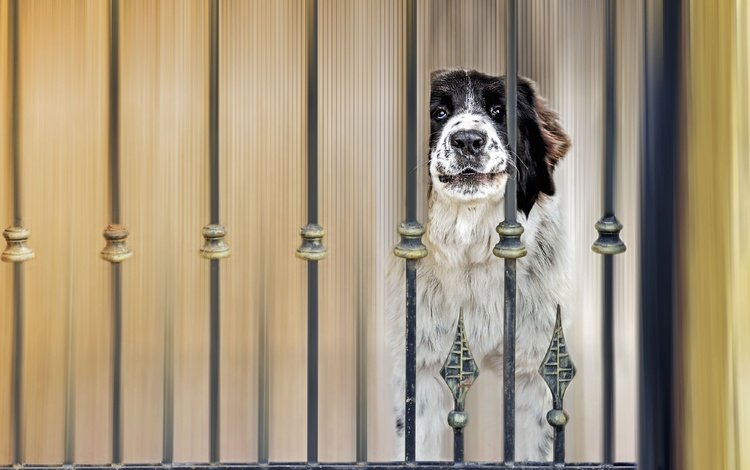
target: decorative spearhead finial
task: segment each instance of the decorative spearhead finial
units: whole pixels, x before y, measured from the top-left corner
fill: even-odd
[[[301,246],[297,249],[296,254],[297,257],[308,261],[318,261],[324,259],[327,253],[326,247],[322,244],[322,239],[325,234],[325,231],[322,226],[313,223],[305,226],[300,229],[300,233],[303,240]]]
[[[464,428],[468,421],[468,415],[464,410],[465,396],[479,374],[479,370],[467,343],[463,317],[463,310],[461,309],[459,315],[457,331],[451,350],[440,372],[441,376],[447,384],[454,398],[454,410],[449,413],[448,422],[452,428],[457,429]]]
[[[30,235],[30,230],[20,226],[14,226],[4,229],[3,236],[6,240],[7,244],[0,258],[5,262],[12,262],[16,263],[28,261],[34,258],[34,252],[28,247],[26,243]]]
[[[614,215],[605,215],[594,225],[599,234],[599,236],[592,246],[592,251],[605,255],[615,255],[626,251],[626,246],[621,239],[619,234],[623,227],[622,225]]]
[[[229,257],[231,253],[229,247],[224,238],[226,235],[226,230],[223,225],[215,224],[211,224],[203,227],[202,230],[202,234],[204,238],[204,244],[200,250],[200,253],[203,258],[212,260],[217,259],[221,259]]]
[[[558,304],[554,330],[548,350],[540,367],[539,372],[551,390],[553,401],[553,409],[547,415],[548,423],[554,427],[564,427],[569,418],[563,409],[563,397],[569,385],[576,373],[576,369],[569,355],[561,323],[561,310]]]
[[[110,224],[105,229],[103,233],[106,243],[100,254],[103,259],[112,263],[119,263],[131,257],[132,253],[126,244],[126,240],[128,236],[129,232],[124,226],[116,224]]]
[[[500,240],[493,249],[493,254],[498,257],[515,259],[523,257],[528,253],[520,238],[524,231],[523,227],[517,222],[512,222],[502,221],[495,229],[500,236]]]

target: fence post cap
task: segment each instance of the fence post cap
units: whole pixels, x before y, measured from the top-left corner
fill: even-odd
[[[112,263],[120,263],[132,257],[132,253],[125,242],[129,234],[125,226],[118,224],[109,224],[103,232],[106,243],[100,254],[103,259]]]
[[[614,215],[605,215],[596,222],[595,227],[599,234],[597,239],[592,245],[592,251],[599,254],[606,255],[613,255],[622,253],[626,251],[626,246],[619,236],[623,226]]]
[[[3,232],[3,236],[6,240],[7,244],[0,257],[5,262],[24,262],[34,258],[34,252],[28,247],[26,243],[30,235],[30,229],[20,226],[12,226],[7,228]]]
[[[321,240],[325,234],[323,227],[316,223],[311,223],[304,226],[300,229],[300,234],[303,239],[302,243],[296,251],[296,256],[301,259],[309,261],[318,261],[323,259],[327,256],[327,251]]]
[[[203,258],[211,260],[217,259],[221,259],[229,257],[231,253],[229,247],[224,239],[227,232],[224,226],[219,224],[210,224],[202,227],[202,234],[204,238],[204,245],[200,248],[200,253]]]
[[[425,231],[424,227],[418,221],[405,221],[400,224],[398,228],[398,232],[401,236],[401,240],[393,250],[395,256],[409,260],[417,260],[427,256],[427,250],[424,244],[422,243],[421,238]]]

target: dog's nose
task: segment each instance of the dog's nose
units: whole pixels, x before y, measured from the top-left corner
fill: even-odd
[[[484,146],[486,142],[486,135],[482,132],[475,130],[460,130],[453,133],[450,138],[451,145],[456,149],[466,154],[473,155],[479,152]]]

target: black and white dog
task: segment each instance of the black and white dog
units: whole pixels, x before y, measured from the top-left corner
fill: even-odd
[[[445,459],[442,443],[450,433],[446,418],[452,407],[451,393],[438,373],[455,337],[459,309],[463,308],[468,344],[481,369],[496,371],[502,378],[503,324],[503,261],[491,253],[498,238],[495,228],[504,218],[504,193],[509,172],[517,172],[518,219],[525,229],[521,239],[528,253],[518,261],[517,285],[516,408],[516,459],[538,461],[547,460],[551,455],[552,430],[544,418],[551,405],[549,390],[537,371],[546,352],[553,329],[557,303],[564,306],[567,288],[566,253],[553,176],[555,165],[566,153],[570,144],[553,111],[549,110],[529,79],[518,79],[518,125],[519,135],[516,168],[510,166],[506,122],[505,79],[466,69],[433,72],[430,102],[431,125],[429,167],[431,183],[428,218],[423,239],[429,254],[417,264],[417,457],[420,461]],[[404,265],[395,260],[389,273],[389,336],[393,353],[398,435],[402,434],[404,387]]]

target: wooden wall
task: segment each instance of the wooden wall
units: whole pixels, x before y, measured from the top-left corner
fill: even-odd
[[[101,463],[110,459],[110,267],[98,257],[108,216],[107,117],[108,3],[102,0],[22,0],[20,8],[20,96],[22,212],[37,258],[26,265],[24,403],[26,461],[59,464],[64,456],[66,423],[73,431],[76,462]],[[161,460],[164,374],[173,345],[175,461],[205,461],[208,457],[208,263],[198,256],[202,226],[208,222],[208,6],[205,0],[121,0],[121,220],[129,229],[133,258],[123,265],[123,351],[124,455],[126,462],[156,462]],[[258,325],[267,319],[270,358],[270,458],[276,460],[302,460],[305,452],[305,265],[293,256],[305,218],[305,4],[295,0],[223,0],[221,10],[221,217],[233,255],[221,264],[222,343],[221,450],[224,461],[251,461],[257,457]],[[321,263],[320,456],[323,461],[354,459],[357,318],[364,320],[368,353],[368,447],[370,460],[395,460],[388,357],[383,318],[385,267],[402,217],[404,168],[404,3],[399,0],[320,0],[320,221],[327,231],[328,258]],[[571,135],[574,146],[556,174],[576,273],[571,307],[575,325],[567,334],[579,372],[565,403],[571,414],[568,445],[571,460],[600,459],[600,352],[601,259],[589,250],[601,210],[603,150],[603,5],[597,0],[525,0],[520,3],[520,71],[535,80]],[[616,259],[617,458],[635,459],[636,344],[639,124],[641,89],[642,8],[639,1],[618,3],[618,213],[629,252]],[[418,2],[420,109],[426,109],[429,71],[446,67],[470,67],[497,74],[504,73],[504,1],[435,0]],[[497,378],[484,374],[470,396],[467,459],[500,459],[501,394]],[[0,266],[0,464],[11,460],[10,355],[12,317],[11,266]],[[0,223],[12,223],[6,47],[0,49]],[[7,37],[7,0],[0,0],[0,36]],[[427,113],[420,113],[421,142],[426,156]],[[427,194],[423,177],[419,194]]]

